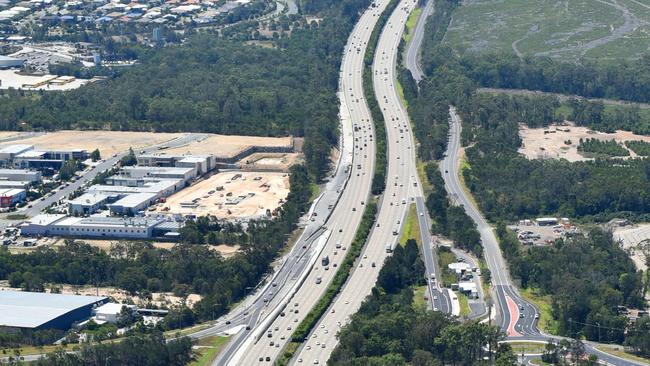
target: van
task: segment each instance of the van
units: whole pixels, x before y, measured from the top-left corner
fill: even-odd
[[[337,241],[336,246],[337,249],[340,249],[342,245],[341,246],[341,241]]]

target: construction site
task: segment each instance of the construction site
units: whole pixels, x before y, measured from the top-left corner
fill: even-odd
[[[209,215],[224,219],[234,219],[255,218],[263,216],[272,216],[286,199],[289,192],[289,179],[288,174],[275,172],[249,172],[232,171],[217,173],[197,182],[191,186],[176,193],[157,205],[154,210],[161,213],[204,216]]]

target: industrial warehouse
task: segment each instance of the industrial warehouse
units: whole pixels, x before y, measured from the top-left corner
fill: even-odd
[[[53,329],[67,330],[75,323],[89,318],[92,314],[94,309],[107,301],[107,297],[93,296],[80,296],[46,293],[11,291],[0,291],[0,327],[4,330],[30,330]]]

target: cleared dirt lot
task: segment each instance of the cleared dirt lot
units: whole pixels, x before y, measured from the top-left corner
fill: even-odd
[[[238,172],[233,171],[218,173],[198,182],[190,187],[186,188],[167,198],[166,203],[157,205],[156,210],[163,213],[186,214],[193,214],[198,216],[213,215],[219,218],[252,218],[264,215],[267,209],[272,211],[281,205],[281,201],[285,200],[289,192],[289,177],[286,173],[263,172]],[[223,187],[223,190],[218,190],[218,187]]]
[[[181,147],[162,150],[166,154],[192,154],[196,155],[205,154],[213,154],[222,157],[228,157],[233,156],[251,146],[261,146],[278,147],[293,146],[293,137],[269,137],[247,136],[223,135],[212,135],[207,138]]]
[[[130,146],[136,149],[146,147],[168,141],[184,135],[180,133],[160,133],[138,132],[104,131],[83,131],[66,130],[48,133],[43,135],[16,140],[1,145],[20,144],[28,144],[35,145],[37,148],[54,150],[61,149],[87,149],[89,152],[99,147],[100,152],[104,158],[128,150]]]
[[[569,161],[581,161],[590,159],[583,156],[577,151],[580,139],[596,138],[602,140],[615,140],[620,143],[632,140],[639,140],[650,142],[650,136],[636,135],[631,132],[618,130],[614,133],[606,133],[594,131],[584,127],[577,127],[571,124],[564,126],[559,126],[553,125],[546,128],[540,128],[532,129],[522,125],[519,132],[522,139],[522,146],[518,151],[530,159],[550,158],[553,159],[565,159]],[[631,158],[636,156],[633,151],[629,150]]]
[[[260,170],[264,171],[268,170],[287,171],[292,166],[302,161],[302,154],[296,153],[254,153],[239,161],[238,164],[242,169],[251,170]]]
[[[642,241],[650,238],[650,223],[645,224],[642,224],[618,228],[613,231],[614,238],[621,241],[624,249],[631,251],[630,252],[631,257],[638,269],[643,270],[647,270],[643,253],[635,248]]]

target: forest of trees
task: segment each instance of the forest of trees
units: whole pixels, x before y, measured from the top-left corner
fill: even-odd
[[[589,138],[584,140],[580,140],[577,150],[586,156],[593,157],[619,157],[630,156],[629,151],[614,140],[605,141],[594,138]]]
[[[208,225],[209,230],[220,230],[218,235],[225,238],[232,234],[242,250],[227,260],[205,246],[180,243],[169,250],[156,248],[150,243],[137,242],[115,244],[108,253],[82,242],[68,241],[62,247],[43,247],[26,254],[10,254],[8,250],[0,250],[0,279],[7,279],[11,286],[33,291],[43,291],[47,283],[81,285],[114,286],[145,297],[148,293],[160,291],[171,291],[182,297],[190,293],[200,293],[204,298],[194,306],[194,310],[184,309],[171,313],[165,323],[167,328],[190,325],[193,321],[212,319],[226,312],[231,304],[245,296],[251,288],[255,287],[270,268],[270,264],[295,228],[299,218],[307,208],[310,196],[309,179],[305,168],[299,165],[292,167],[290,178],[291,190],[286,202],[275,219],[250,222],[245,232],[234,234],[230,232],[221,234],[221,230],[228,228],[233,231],[237,228],[211,223],[210,219],[201,219],[190,225],[199,231]]]
[[[305,1],[305,9],[319,10],[322,21],[303,28],[296,28],[289,37],[278,40],[275,48],[251,46],[204,34],[192,35],[183,45],[140,51],[138,64],[114,78],[66,92],[41,92],[34,96],[24,96],[19,91],[3,91],[0,95],[0,130],[14,130],[24,128],[52,130],[64,128],[163,131],[190,131],[269,136],[287,135],[306,136],[304,151],[309,171],[317,179],[323,178],[329,166],[330,148],[338,142],[338,74],[343,47],[361,9],[369,6],[371,0],[347,0],[338,2]]]
[[[451,239],[456,247],[469,251],[478,257],[482,257],[483,250],[480,235],[474,222],[465,212],[463,208],[450,204],[448,195],[444,185],[444,181],[438,167],[438,163],[430,162],[425,165],[425,171],[427,179],[431,186],[431,192],[427,195],[426,202],[426,206],[429,213],[433,220],[432,227],[432,232],[441,234]]]
[[[506,336],[495,327],[474,322],[462,323],[439,312],[432,312],[415,305],[413,301],[414,296],[412,286],[424,283],[424,265],[420,258],[417,245],[414,240],[409,240],[404,248],[397,246],[392,256],[387,259],[380,272],[376,285],[357,313],[352,316],[350,323],[341,330],[339,343],[328,362],[329,365],[388,366],[404,365],[421,366],[431,366],[445,364],[479,365],[485,362],[483,357],[487,357],[498,366],[515,365],[518,360],[509,345],[497,343]]]
[[[643,141],[637,140],[633,140],[635,141],[627,141],[625,142],[625,146],[632,150],[634,153],[640,156],[650,157],[650,142]]]
[[[526,250],[521,246],[514,233],[507,230],[504,224],[500,223],[496,231],[504,255],[509,262],[511,273],[520,280],[523,288],[530,287],[540,289],[543,294],[550,294],[552,299],[552,312],[554,319],[558,321],[558,334],[571,337],[584,336],[591,341],[613,342],[621,344],[625,341],[638,344],[635,338],[626,339],[625,332],[630,325],[627,318],[616,311],[620,305],[635,308],[644,306],[643,294],[645,289],[641,271],[637,272],[634,264],[627,254],[612,237],[611,233],[598,229],[593,229],[585,235],[581,234],[556,241],[552,246],[534,246]],[[637,351],[644,354],[650,354],[650,345],[646,344]],[[639,327],[648,327],[642,323]]]
[[[59,351],[47,354],[46,357],[29,364],[39,366],[157,366],[161,365],[176,366],[187,366],[194,358],[193,343],[189,338],[185,337],[172,340],[166,340],[161,332],[155,332],[150,334],[128,337],[119,342],[89,345],[83,345],[78,353],[71,353],[63,351]]]
[[[639,102],[650,102],[650,55],[646,55],[636,60],[630,61],[623,60],[619,62],[608,64],[600,64],[584,60],[580,63],[571,63],[554,60],[548,57],[528,57],[520,58],[513,54],[484,52],[482,53],[468,53],[462,57],[461,63],[466,75],[482,86],[511,89],[525,89],[576,95],[586,97],[618,99]]]

